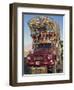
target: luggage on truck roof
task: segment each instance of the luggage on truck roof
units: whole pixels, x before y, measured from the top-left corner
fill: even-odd
[[[28,22],[30,23],[28,23],[31,30],[32,31],[34,30],[32,29],[41,31],[42,30],[51,31],[55,29],[56,29],[55,32],[57,29],[57,24],[52,18],[44,16],[38,16],[33,18]]]

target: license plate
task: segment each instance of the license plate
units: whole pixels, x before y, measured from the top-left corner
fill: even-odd
[[[33,67],[31,68],[32,74],[46,73],[47,73],[47,67]]]

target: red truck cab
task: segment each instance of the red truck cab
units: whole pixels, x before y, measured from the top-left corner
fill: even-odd
[[[56,56],[57,55],[55,55],[51,53],[50,53],[48,49],[38,49],[40,50],[35,50],[34,52],[29,54],[27,57],[27,65],[32,66],[47,66],[51,67],[55,64]]]

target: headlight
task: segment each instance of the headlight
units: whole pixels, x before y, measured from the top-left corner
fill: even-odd
[[[29,60],[32,58],[28,57],[26,58]]]
[[[49,55],[48,58],[49,59],[50,59]]]
[[[50,60],[51,64],[53,61],[54,60]]]
[[[52,60],[49,61],[51,62],[49,63],[54,64],[54,61]]]
[[[52,57],[52,55],[48,55],[48,59],[51,59]]]

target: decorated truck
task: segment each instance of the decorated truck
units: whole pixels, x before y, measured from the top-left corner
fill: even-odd
[[[60,38],[59,27],[57,23],[52,19],[44,16],[37,16],[39,17],[35,17],[30,20],[28,24],[31,31],[31,36],[33,41],[32,44],[32,50],[33,48],[32,52],[30,52],[27,56],[27,58],[26,62],[31,71],[32,75],[33,74],[39,73],[37,74],[42,73],[56,72],[56,68],[57,64],[60,60],[60,46],[59,42]]]

